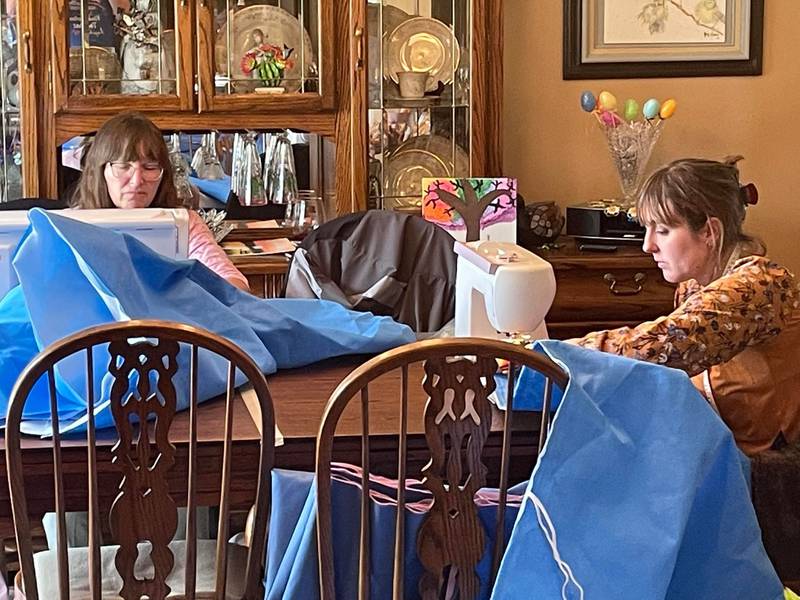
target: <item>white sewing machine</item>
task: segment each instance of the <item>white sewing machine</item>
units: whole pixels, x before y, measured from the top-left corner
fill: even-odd
[[[132,235],[154,250],[166,256],[179,259],[186,258],[188,254],[188,242],[189,220],[188,212],[184,209],[150,208],[116,209],[53,210],[52,213],[122,232]],[[14,210],[12,211],[0,211],[0,299],[19,282],[11,262],[14,252],[28,225],[28,211]]]
[[[455,335],[494,338],[502,338],[507,335],[524,334],[534,339],[548,338],[544,319],[554,299],[556,288],[555,277],[552,267],[548,262],[516,244],[492,241],[467,242],[456,242],[454,249],[458,255],[456,283]]]

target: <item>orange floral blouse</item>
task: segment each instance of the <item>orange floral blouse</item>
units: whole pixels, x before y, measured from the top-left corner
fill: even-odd
[[[691,376],[700,373],[714,365],[726,362],[747,347],[757,345],[777,335],[800,304],[800,291],[791,272],[761,256],[747,256],[729,264],[723,275],[704,287],[694,280],[681,283],[676,292],[676,308],[671,314],[636,326],[590,333],[573,341],[582,346],[684,370]]]

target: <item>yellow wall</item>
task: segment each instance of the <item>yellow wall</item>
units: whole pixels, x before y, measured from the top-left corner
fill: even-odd
[[[760,193],[760,203],[749,210],[745,229],[765,240],[771,256],[800,274],[800,53],[797,42],[800,0],[766,0],[763,75],[758,77],[732,77],[562,81],[562,0],[505,0],[504,5],[504,173],[518,178],[520,190],[527,200],[554,200],[563,205],[591,198],[616,196],[619,188],[611,161],[593,117],[581,111],[578,100],[581,90],[609,90],[619,98],[677,98],[677,113],[666,126],[650,160],[649,169],[684,155],[721,158],[732,153],[746,156],[740,167],[742,180],[756,182]]]

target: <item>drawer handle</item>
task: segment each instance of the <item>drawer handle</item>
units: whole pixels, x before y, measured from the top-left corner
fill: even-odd
[[[357,49],[357,57],[355,67],[358,70],[362,69],[364,65],[364,61],[363,57],[364,53],[364,29],[359,26],[354,30],[354,36],[356,41]]]
[[[615,276],[611,273],[606,273],[603,277],[605,281],[609,283],[609,290],[612,294],[620,296],[630,296],[639,294],[643,289],[643,283],[646,278],[646,273],[638,272],[634,275],[632,284],[628,284],[624,283],[620,284]]]
[[[23,60],[24,69],[26,73],[31,73],[33,69],[32,61],[31,42],[31,31],[25,31],[22,36],[23,40],[24,55]]]

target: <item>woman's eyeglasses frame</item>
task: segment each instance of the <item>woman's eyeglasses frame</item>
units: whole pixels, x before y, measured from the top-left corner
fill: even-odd
[[[161,180],[165,169],[156,163],[140,163],[137,161],[111,161],[105,164],[110,167],[110,171],[113,177],[118,180],[129,180],[133,175],[135,170],[139,170],[143,180],[149,182],[155,182]],[[158,168],[151,168],[154,166]]]

